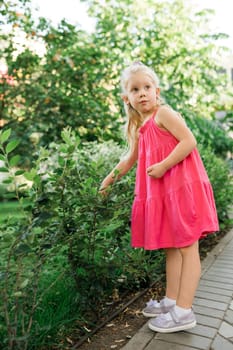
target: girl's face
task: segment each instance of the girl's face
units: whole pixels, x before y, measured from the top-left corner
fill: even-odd
[[[128,104],[130,103],[132,107],[136,110],[145,118],[151,115],[157,107],[157,98],[160,92],[159,88],[157,88],[152,80],[149,76],[142,72],[137,72],[132,74],[128,82],[127,87],[127,96],[123,96],[124,102]]]

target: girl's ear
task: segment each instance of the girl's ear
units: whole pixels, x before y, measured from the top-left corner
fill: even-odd
[[[129,100],[127,96],[125,95],[123,95],[121,96],[123,101],[127,104],[129,104]]]
[[[156,88],[156,95],[159,96],[160,96],[160,88]]]

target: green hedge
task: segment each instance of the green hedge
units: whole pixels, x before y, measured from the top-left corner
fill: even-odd
[[[69,128],[62,132],[63,144],[51,144],[47,150],[41,149],[38,154],[38,159],[32,169],[24,172],[25,179],[32,181],[33,186],[23,190],[16,185],[15,180],[20,173],[14,168],[20,160],[10,156],[17,144],[12,141],[8,142],[10,132],[0,134],[1,159],[6,163],[5,170],[10,172],[8,181],[11,185],[12,191],[8,196],[18,201],[19,207],[23,214],[21,220],[11,217],[3,222],[0,227],[0,247],[1,251],[0,266],[0,334],[4,349],[39,349],[42,345],[48,348],[52,338],[54,345],[76,319],[76,328],[80,328],[80,334],[84,333],[84,326],[94,324],[106,309],[106,301],[112,301],[121,293],[146,286],[164,271],[164,257],[161,251],[145,251],[141,249],[131,249],[130,241],[129,221],[133,196],[135,169],[112,186],[107,197],[103,198],[99,193],[99,187],[102,180],[119,159],[123,152],[122,148],[112,142],[80,144],[80,140]],[[202,157],[213,185],[219,218],[222,224],[227,224],[227,212],[232,204],[233,193],[232,178],[225,162],[213,154],[210,149],[200,148]]]

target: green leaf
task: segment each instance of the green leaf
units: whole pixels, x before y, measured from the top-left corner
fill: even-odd
[[[24,174],[25,171],[23,170],[18,170],[15,172],[15,176],[18,176]]]
[[[2,133],[0,135],[0,142],[3,143],[6,141],[7,141],[11,134],[11,129],[8,129],[6,130]]]
[[[71,128],[67,127],[66,129],[65,127],[61,133],[61,136],[65,143],[69,145],[71,144],[71,137],[72,135]]]
[[[7,172],[8,174],[9,170],[9,169],[5,167],[0,167],[0,172],[5,172],[6,173]]]
[[[18,188],[23,188],[28,186],[28,184],[27,183],[23,183],[19,185]]]
[[[68,148],[68,152],[70,153],[74,152],[75,148],[75,146],[74,145],[70,145]]]
[[[20,156],[18,155],[16,155],[12,157],[9,162],[12,167],[17,165],[18,164],[20,160]]]
[[[6,157],[4,155],[0,154],[0,160],[2,161],[6,161]]]
[[[41,179],[39,175],[35,175],[34,179],[34,183],[37,185],[39,185],[41,183]]]
[[[13,140],[9,142],[6,147],[6,153],[8,154],[14,150],[18,145],[19,144],[19,140]]]
[[[61,167],[65,165],[65,161],[64,157],[59,156],[58,158],[58,162]]]
[[[2,183],[7,184],[9,184],[13,182],[14,180],[14,178],[9,176],[10,177],[8,177],[2,181]]]
[[[25,288],[28,284],[29,283],[29,279],[25,279],[20,285],[21,290],[22,289]]]
[[[37,169],[32,168],[30,172],[25,172],[24,175],[27,180],[32,181],[33,181],[36,175],[37,175],[36,170]]]

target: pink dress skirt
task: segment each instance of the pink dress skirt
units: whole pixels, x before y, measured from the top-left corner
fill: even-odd
[[[156,123],[153,116],[140,128],[139,143],[139,150],[135,189],[135,197],[133,202],[131,219],[132,247],[141,247],[147,250],[153,250],[163,248],[177,248],[191,245],[196,241],[208,234],[219,230],[217,214],[212,188],[200,156],[196,148],[182,161],[166,172],[164,176],[158,179],[153,178],[147,175],[146,170],[149,166],[161,161],[168,156],[179,142],[172,134],[165,130],[160,128]]]

